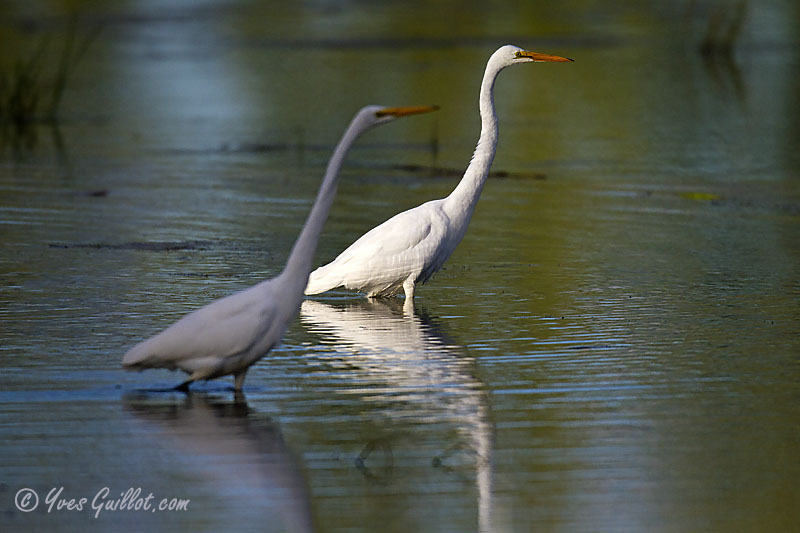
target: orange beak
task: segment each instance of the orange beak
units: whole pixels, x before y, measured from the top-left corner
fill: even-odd
[[[516,57],[521,58],[528,58],[535,62],[573,62],[573,60],[569,58],[554,55],[532,52],[524,50],[516,51]]]
[[[438,110],[439,106],[432,105],[434,106],[412,106],[390,107],[384,108],[376,112],[376,117],[390,116],[399,117],[430,112]]]

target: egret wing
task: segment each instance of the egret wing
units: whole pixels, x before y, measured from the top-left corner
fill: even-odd
[[[333,276],[340,279],[339,284],[352,289],[362,289],[402,283],[408,276],[422,272],[435,255],[445,235],[449,220],[439,207],[437,201],[433,201],[396,215],[368,232],[346,249],[331,263],[320,269],[320,274]]]
[[[263,336],[267,334],[277,314],[277,307],[264,298],[263,292],[256,286],[216,301],[187,315],[157,335],[133,347],[123,358],[123,365],[130,366],[175,368],[184,366],[185,361],[213,358],[220,360],[247,352],[256,343],[263,340]]]

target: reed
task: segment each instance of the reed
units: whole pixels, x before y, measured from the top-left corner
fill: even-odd
[[[68,22],[61,41],[57,62],[53,66],[46,61],[55,40],[52,34],[46,35],[40,39],[33,51],[25,57],[24,52],[5,65],[0,65],[0,141],[9,140],[15,143],[35,141],[35,126],[44,124],[49,125],[57,125],[59,110],[70,80],[78,64],[100,31],[96,29],[79,38],[76,18],[72,17]]]

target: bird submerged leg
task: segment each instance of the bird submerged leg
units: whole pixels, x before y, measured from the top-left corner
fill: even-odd
[[[246,412],[248,407],[245,395],[241,390],[234,390],[234,405],[243,408]]]

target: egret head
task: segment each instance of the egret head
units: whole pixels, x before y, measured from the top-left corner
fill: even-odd
[[[528,51],[513,45],[505,45],[497,50],[493,55],[493,59],[496,58],[503,67],[519,63],[540,62],[572,62],[573,60],[569,58],[547,54]]]
[[[411,106],[389,107],[377,105],[371,105],[365,107],[359,112],[370,125],[377,125],[392,121],[398,118],[406,116],[431,112],[440,108],[437,106]]]

